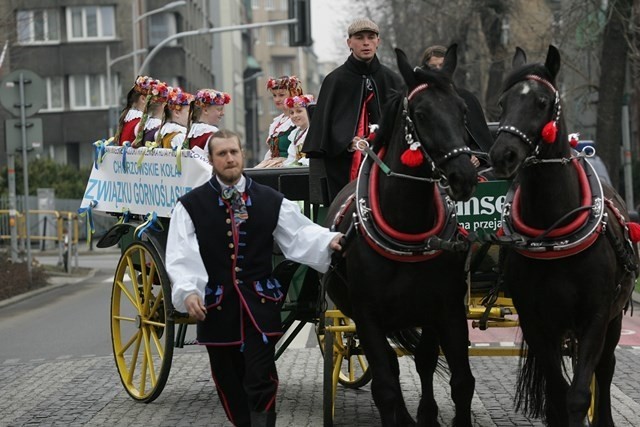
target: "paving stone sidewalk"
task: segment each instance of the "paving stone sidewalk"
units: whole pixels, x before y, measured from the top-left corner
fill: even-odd
[[[27,425],[62,426],[228,426],[210,378],[206,353],[199,348],[176,350],[167,385],[158,399],[150,404],[137,403],[128,396],[122,387],[111,356],[5,364],[0,364],[0,426],[23,426]],[[280,384],[277,403],[279,427],[322,426],[322,359],[318,348],[289,349],[278,361]],[[472,357],[472,368],[477,380],[473,403],[474,425],[482,427],[503,426],[543,426],[539,421],[531,421],[513,411],[512,402],[518,357]],[[623,347],[617,353],[619,363],[613,387],[614,419],[618,427],[640,426],[640,391],[636,369],[640,351]],[[370,384],[358,391],[338,387],[335,426],[375,426],[380,424],[378,414],[371,399]],[[400,360],[402,386],[409,411],[415,415],[418,403],[419,380],[410,358],[403,356]],[[452,424],[453,413],[447,378],[437,377],[435,381],[436,394],[441,413],[441,424],[446,427]]]

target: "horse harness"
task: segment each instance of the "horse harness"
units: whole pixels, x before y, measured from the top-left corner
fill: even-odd
[[[468,242],[462,239],[463,235],[458,225],[455,210],[455,204],[445,192],[446,178],[439,165],[452,158],[470,152],[469,147],[456,148],[445,154],[436,162],[427,152],[422,144],[409,112],[408,105],[415,95],[428,88],[428,84],[424,83],[415,87],[403,101],[404,137],[405,142],[414,149],[420,149],[429,165],[434,177],[421,177],[393,172],[383,161],[386,150],[383,146],[377,155],[369,146],[366,140],[361,140],[356,148],[367,153],[358,173],[355,193],[349,196],[341,206],[332,223],[334,230],[346,217],[355,202],[351,225],[345,236],[347,246],[354,232],[361,234],[370,247],[381,255],[389,259],[402,262],[419,262],[435,258],[445,250],[452,251],[466,251],[469,247]],[[436,220],[432,228],[422,233],[414,234],[404,233],[394,229],[384,220],[380,207],[378,195],[378,183],[381,172],[390,177],[431,182],[434,187],[434,201],[436,212]]]

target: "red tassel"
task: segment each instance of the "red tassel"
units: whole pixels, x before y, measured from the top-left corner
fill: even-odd
[[[569,142],[570,142],[570,146],[575,149],[577,146],[579,142],[580,141],[576,138],[571,138]]]
[[[544,142],[548,143],[552,143],[556,140],[557,132],[557,126],[555,121],[549,121],[544,127],[542,131],[542,138]]]
[[[418,167],[423,163],[424,159],[422,152],[419,150],[411,150],[409,147],[401,156],[401,163],[409,167]]]
[[[632,222],[628,222],[627,225],[629,229],[629,233],[631,241],[634,243],[640,242],[640,224]]]

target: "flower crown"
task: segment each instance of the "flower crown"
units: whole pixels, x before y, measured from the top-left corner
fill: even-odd
[[[229,94],[211,89],[201,89],[196,93],[195,98],[195,105],[199,107],[204,107],[208,105],[224,105],[228,104],[232,100]]]
[[[167,101],[168,93],[170,88],[166,83],[148,76],[138,76],[135,82],[134,86],[134,90],[146,96],[151,95],[152,97],[152,101],[161,103]]]
[[[291,97],[286,98],[285,105],[289,108],[300,107],[304,108],[316,102],[313,96],[313,95],[307,94]]]
[[[302,95],[302,89],[300,80],[295,76],[283,76],[277,79],[273,78],[269,78],[267,82],[267,89],[271,90],[282,89],[288,90],[291,96]]]
[[[184,106],[188,106],[194,99],[193,95],[184,91],[178,87],[172,87],[168,92],[167,107],[174,110],[180,110]]]

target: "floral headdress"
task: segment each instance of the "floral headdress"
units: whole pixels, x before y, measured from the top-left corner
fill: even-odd
[[[170,88],[166,83],[148,76],[138,76],[135,82],[133,89],[138,92],[146,96],[152,95],[151,102],[162,103],[167,102],[168,93]]]
[[[315,100],[312,94],[306,94],[292,97],[288,97],[285,101],[285,105],[289,108],[301,107],[305,108],[310,105],[315,103]]]
[[[288,90],[290,96],[302,95],[302,88],[300,80],[295,76],[283,76],[277,79],[273,78],[269,78],[267,85],[267,89],[271,90],[282,89]]]
[[[148,76],[138,76],[135,81],[133,89],[140,93],[144,95],[148,95],[150,93],[152,86],[156,83],[156,79]]]
[[[229,94],[211,89],[201,89],[196,93],[195,98],[195,105],[199,107],[205,107],[208,105],[224,105],[228,104],[232,100]]]
[[[188,106],[194,99],[193,95],[184,91],[178,87],[172,87],[168,92],[167,107],[173,110],[180,110],[184,106]]]

